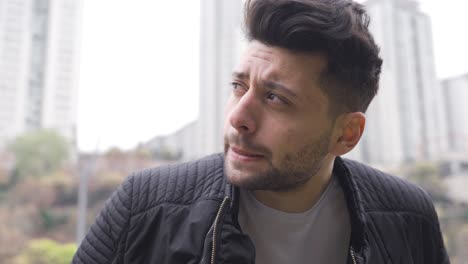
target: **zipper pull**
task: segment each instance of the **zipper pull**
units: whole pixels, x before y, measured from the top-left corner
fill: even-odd
[[[352,261],[353,264],[357,264],[357,263],[354,251],[351,245],[350,250],[350,254]]]

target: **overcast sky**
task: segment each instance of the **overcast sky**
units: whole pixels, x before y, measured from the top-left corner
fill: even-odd
[[[93,150],[97,147],[102,150],[114,146],[130,148],[157,135],[168,134],[197,118],[198,112],[199,66],[199,1],[191,0],[172,1],[122,0],[118,1],[104,0],[85,1],[83,12],[80,76],[79,86],[78,143],[80,149],[86,151]],[[468,35],[465,30],[468,25],[468,1],[454,0],[421,0],[422,8],[432,19],[437,74],[440,78],[468,72]]]

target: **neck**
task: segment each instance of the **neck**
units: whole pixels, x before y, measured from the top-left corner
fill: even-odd
[[[258,201],[271,208],[288,213],[299,213],[304,212],[313,207],[319,199],[321,195],[331,179],[335,157],[330,155],[328,155],[323,161],[321,168],[313,175],[310,178],[305,184],[293,190],[285,192],[271,191],[259,190],[252,192]]]

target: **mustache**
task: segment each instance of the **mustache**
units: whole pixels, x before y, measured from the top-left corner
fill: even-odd
[[[224,135],[225,154],[230,145],[235,145],[233,146],[239,147],[245,150],[269,157],[271,157],[271,153],[270,149],[262,145],[253,142],[249,137],[232,133]]]

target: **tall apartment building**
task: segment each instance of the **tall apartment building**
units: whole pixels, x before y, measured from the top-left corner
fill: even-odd
[[[77,81],[81,8],[81,1],[71,0],[0,0],[0,147],[4,147],[6,143],[21,133],[40,128],[50,128],[57,131],[73,144],[75,140],[77,101]]]
[[[436,78],[430,18],[421,12],[417,1],[411,0],[370,0],[364,3],[371,17],[371,23],[370,28],[377,43],[381,48],[381,52],[384,62],[382,70],[379,93],[369,107],[367,117],[367,128],[359,146],[350,156],[372,164],[395,165],[420,160],[437,160],[446,148],[445,125],[443,115],[443,102]]]
[[[242,49],[245,44],[241,27],[243,0],[202,0],[200,4],[200,81],[199,104],[199,119],[188,124],[170,135],[154,138],[146,143],[146,147],[156,152],[163,148],[172,153],[181,153],[181,160],[191,160],[209,154],[223,151],[223,143],[222,132],[224,120],[224,106],[231,92],[230,84],[232,71],[238,62]]]
[[[448,141],[449,151],[454,154],[460,155],[464,157],[468,157],[468,83],[468,73],[466,74],[442,80],[441,85],[442,85],[446,109],[446,118],[448,125]]]
[[[201,3],[201,26],[200,30],[201,34],[200,67],[200,103],[198,132],[197,135],[199,156],[210,153],[218,152],[222,151],[223,146],[222,142],[222,131],[224,119],[224,106],[232,89],[229,84],[231,80],[232,71],[238,62],[243,44],[243,34],[241,30],[241,26],[243,2],[238,0],[203,0]]]

